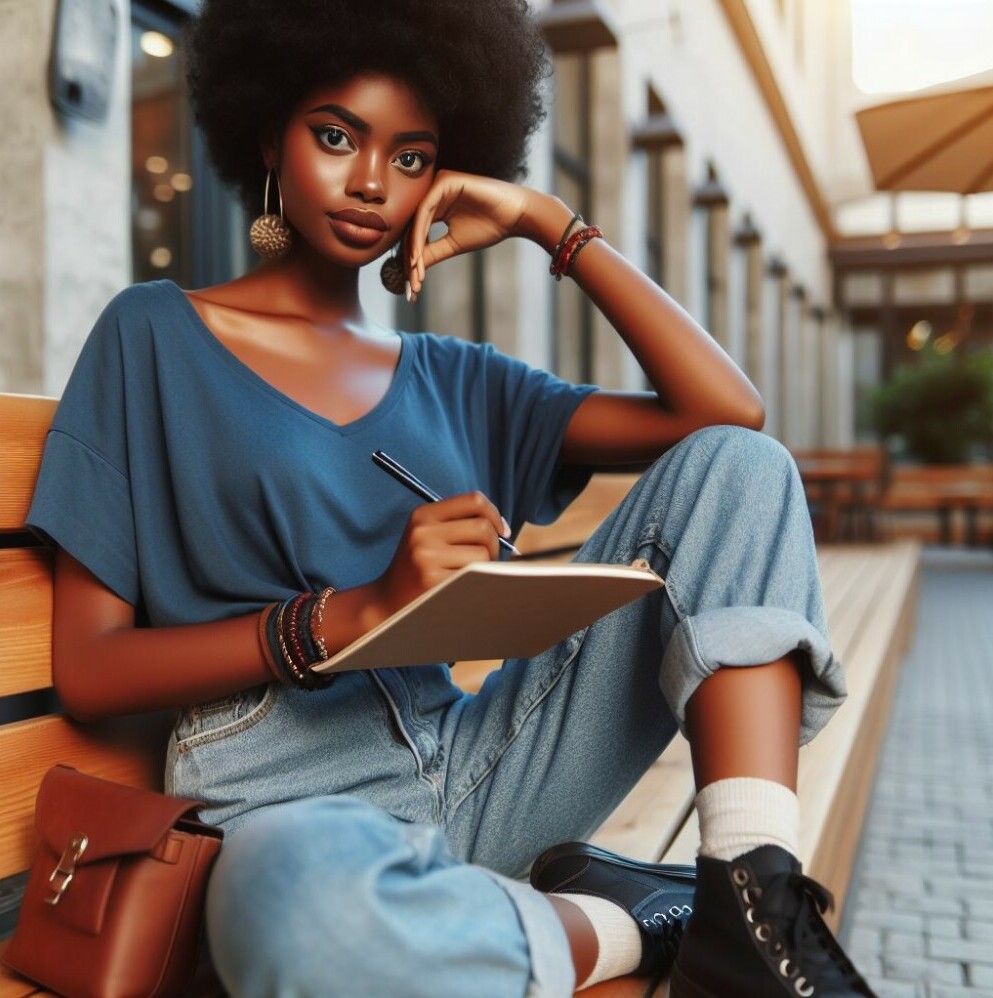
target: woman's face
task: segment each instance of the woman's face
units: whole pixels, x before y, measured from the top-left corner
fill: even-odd
[[[294,111],[284,131],[278,166],[285,216],[301,237],[321,255],[344,266],[362,266],[378,257],[396,243],[433,181],[438,152],[438,122],[406,84],[386,76],[363,76],[342,85],[315,89]],[[276,210],[270,195],[270,211]]]

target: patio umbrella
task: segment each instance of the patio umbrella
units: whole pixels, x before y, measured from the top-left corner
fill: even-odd
[[[961,80],[951,88],[947,85],[927,90],[910,97],[866,108],[856,114],[876,188],[891,191],[943,191],[967,194],[993,190],[993,82],[989,73],[979,75],[986,85],[967,85]]]

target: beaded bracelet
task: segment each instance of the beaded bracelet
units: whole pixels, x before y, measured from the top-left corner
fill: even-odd
[[[603,232],[598,226],[586,226],[571,235],[563,247],[558,251],[548,271],[559,281],[563,275],[569,276],[579,253],[587,243],[596,238],[603,238]]]
[[[579,222],[585,225],[583,218],[579,213],[575,213],[566,227],[561,238],[555,248],[552,254],[552,260],[556,259],[561,252],[567,241],[574,225]]]
[[[270,604],[259,617],[259,638],[265,663],[276,679],[285,684],[309,690],[325,688],[335,680],[336,674],[326,675],[314,672],[312,666],[329,658],[323,641],[314,630],[314,620],[320,626],[322,617],[314,615],[318,609],[322,612],[334,588],[328,587],[318,595],[308,592],[296,594],[281,602]]]

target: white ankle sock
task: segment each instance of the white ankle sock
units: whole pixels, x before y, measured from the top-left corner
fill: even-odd
[[[574,904],[582,910],[593,926],[598,942],[598,956],[593,971],[585,980],[576,984],[577,989],[586,988],[605,980],[625,975],[636,969],[642,958],[642,938],[636,921],[629,913],[618,905],[603,898],[582,894],[561,893],[557,896]]]
[[[708,785],[697,793],[696,802],[701,838],[700,855],[725,861],[729,861],[759,846],[770,844],[784,848],[796,857],[799,853],[799,808],[796,794],[785,786],[768,780],[741,777],[722,780]]]

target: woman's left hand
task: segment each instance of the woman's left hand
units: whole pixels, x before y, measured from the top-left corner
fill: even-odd
[[[452,257],[494,245],[511,236],[520,234],[520,226],[528,211],[529,198],[535,193],[528,188],[486,177],[452,171],[442,170],[437,175],[432,186],[418,207],[413,219],[405,248],[412,290],[416,293],[420,291],[427,268]],[[444,222],[449,230],[441,237],[428,243],[429,228],[436,222]]]

